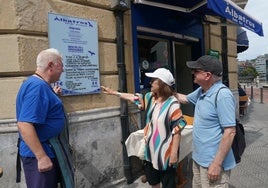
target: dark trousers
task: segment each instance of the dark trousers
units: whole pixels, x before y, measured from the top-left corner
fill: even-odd
[[[56,160],[57,159],[51,159],[53,164],[53,168],[50,170],[46,172],[39,172],[36,158],[26,157],[21,157],[21,160],[23,164],[23,166],[27,188],[55,188],[59,187],[57,186],[60,179],[60,176],[58,166]]]
[[[156,185],[160,183],[161,182],[163,188],[176,188],[176,168],[172,167],[169,167],[165,170],[157,170],[153,168],[152,163],[145,161],[144,166],[144,171],[147,178],[149,184],[152,185]]]

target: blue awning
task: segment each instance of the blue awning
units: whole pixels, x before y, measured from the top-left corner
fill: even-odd
[[[243,29],[241,27],[237,27],[237,42],[236,40],[237,44],[237,53],[239,53],[243,52],[247,50],[249,46],[249,41],[247,36],[247,32]]]
[[[262,23],[258,21],[246,13],[243,9],[238,6],[233,2],[230,0],[207,0],[207,7],[215,12],[221,16],[224,17],[233,22],[256,33],[261,36],[263,36],[263,34]]]
[[[182,12],[187,13],[197,14],[201,16],[205,15],[209,15],[220,16],[227,19],[236,24],[241,26],[254,32],[260,36],[263,36],[263,32],[262,23],[255,19],[251,16],[246,13],[243,9],[230,0],[134,0],[134,3],[137,3],[164,8]]]

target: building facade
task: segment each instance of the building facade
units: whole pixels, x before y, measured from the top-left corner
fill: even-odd
[[[0,36],[0,87],[0,140],[2,144],[0,148],[1,161],[0,166],[4,168],[4,175],[1,179],[5,187],[25,187],[24,181],[18,184],[15,183],[15,163],[17,152],[17,132],[15,112],[15,101],[17,92],[22,82],[35,71],[35,58],[40,51],[49,47],[48,32],[48,12],[94,20],[98,25],[100,79],[101,85],[107,86],[127,92],[145,92],[148,88],[148,82],[144,77],[144,73],[159,67],[166,67],[170,69],[176,78],[176,90],[185,93],[192,91],[195,87],[192,83],[192,77],[185,65],[187,60],[195,60],[202,55],[214,52],[223,61],[224,69],[224,81],[237,97],[237,75],[236,28],[227,24],[220,17],[203,14],[205,17],[195,13],[184,13],[162,7],[158,7],[126,1],[130,6],[126,8],[115,7],[113,3],[118,3],[110,0],[12,0],[8,1],[0,0],[1,5]],[[123,143],[130,132],[142,127],[141,116],[138,110],[130,104],[122,102],[117,97],[100,94],[96,94],[61,97],[68,113],[70,128],[70,138],[74,153],[74,160],[76,167],[76,187],[100,187],[113,182],[117,182],[126,178],[130,183],[132,175],[131,160],[127,158],[125,148]],[[183,111],[189,115],[193,115],[193,107],[184,107]]]
[[[259,74],[258,80],[261,84],[262,83],[266,84],[267,80],[267,59],[265,55],[260,55],[262,56],[258,56],[255,61],[254,64],[254,66],[256,70]]]

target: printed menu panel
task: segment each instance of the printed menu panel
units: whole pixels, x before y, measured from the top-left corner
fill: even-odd
[[[61,86],[62,90],[62,95],[80,95],[89,94],[100,93],[99,59],[98,48],[98,33],[97,22],[90,20],[57,14],[49,13],[48,16],[48,30],[49,42],[50,48],[56,48],[62,53],[63,59],[64,72],[62,74],[59,81],[53,84]]]

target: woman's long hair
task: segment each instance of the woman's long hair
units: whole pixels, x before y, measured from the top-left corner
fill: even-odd
[[[160,79],[156,79],[158,80],[159,88],[159,96],[157,97],[161,97],[165,100],[169,98],[171,96],[176,96],[176,94],[175,89],[171,86],[168,85],[161,80]]]

